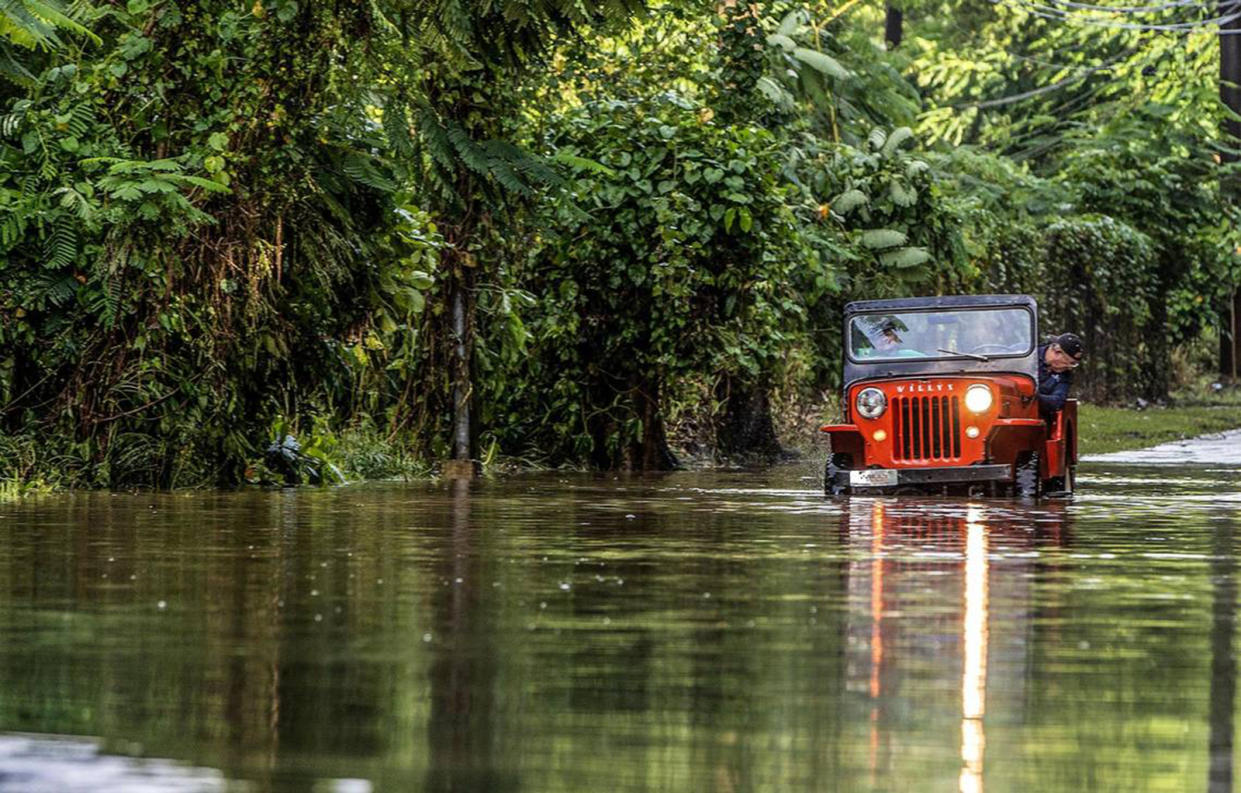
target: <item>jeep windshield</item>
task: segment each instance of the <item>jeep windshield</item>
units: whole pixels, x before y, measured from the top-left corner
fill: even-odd
[[[874,313],[857,315],[848,323],[848,353],[851,359],[864,363],[891,360],[968,358],[984,361],[1006,357],[1022,357],[1030,354],[1034,346],[1034,318],[1032,312],[1022,307],[1011,307]]]

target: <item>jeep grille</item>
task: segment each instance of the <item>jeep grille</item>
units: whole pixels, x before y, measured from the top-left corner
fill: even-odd
[[[894,428],[894,458],[910,460],[951,459],[960,457],[961,434],[958,396],[915,396],[911,397],[897,397],[892,400]]]

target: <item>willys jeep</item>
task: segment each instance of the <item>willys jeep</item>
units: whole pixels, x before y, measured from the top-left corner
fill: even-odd
[[[1077,402],[1071,399],[1053,417],[1041,417],[1036,395],[1038,379],[1038,325],[1036,300],[1025,295],[981,295],[858,301],[845,306],[843,346],[843,423],[821,426],[832,443],[824,477],[826,494],[919,492],[1033,496],[1071,494],[1077,457]]]

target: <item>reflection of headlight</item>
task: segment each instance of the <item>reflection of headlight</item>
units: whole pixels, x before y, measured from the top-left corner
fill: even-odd
[[[965,395],[965,404],[968,409],[975,413],[983,413],[987,411],[991,408],[993,401],[991,390],[987,386],[979,384],[975,384],[968,388]]]
[[[864,388],[858,395],[856,404],[858,412],[865,418],[874,419],[882,415],[886,407],[886,397],[883,392],[876,388]]]

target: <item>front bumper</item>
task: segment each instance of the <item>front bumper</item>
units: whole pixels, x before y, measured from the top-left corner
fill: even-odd
[[[955,484],[971,484],[993,482],[1012,482],[1014,478],[1013,467],[1005,463],[954,467],[844,470],[836,472],[833,483],[841,487],[852,489],[881,490],[891,487]],[[864,477],[870,481],[855,481]],[[882,472],[883,480],[877,477]],[[852,476],[860,473],[863,477]],[[895,473],[895,481],[890,480]]]

